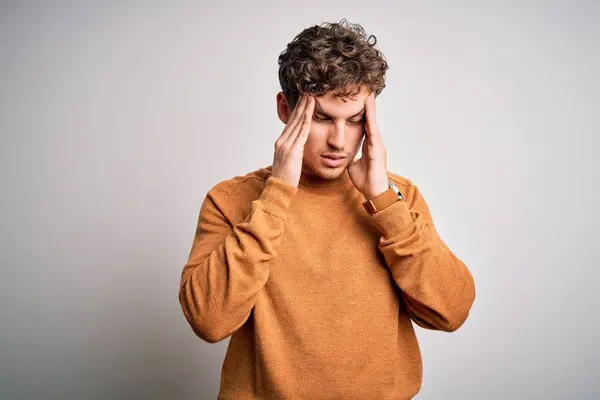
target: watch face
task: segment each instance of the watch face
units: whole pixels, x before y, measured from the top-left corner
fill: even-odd
[[[401,198],[399,199],[403,199],[403,196],[396,184],[391,180],[389,180],[389,187],[394,189],[394,190],[398,195]]]

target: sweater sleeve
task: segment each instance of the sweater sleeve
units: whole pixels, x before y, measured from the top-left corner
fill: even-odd
[[[224,339],[234,333],[247,320],[254,305],[258,292],[266,284],[269,274],[269,261],[277,255],[284,228],[284,219],[291,201],[298,189],[278,177],[269,176],[260,197],[252,202],[249,213],[243,221],[232,226],[222,209],[233,205],[228,191],[218,191],[214,188],[208,192],[201,206],[196,230],[188,260],[182,270],[179,294],[179,299],[184,315],[195,333],[202,339],[210,343],[215,343]]]
[[[383,255],[394,280],[401,290],[409,315],[415,323],[424,328],[449,332],[457,330],[466,320],[475,297],[475,289],[473,277],[466,266],[448,247],[441,239],[434,225],[428,205],[417,187],[411,181],[404,195],[405,199],[411,199],[411,206],[405,201],[397,201],[373,214],[371,218],[381,233],[378,246]]]

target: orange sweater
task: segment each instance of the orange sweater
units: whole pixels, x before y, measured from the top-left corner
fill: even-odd
[[[465,264],[453,254],[438,235],[425,200],[411,180],[388,172],[405,197],[372,215],[368,214],[362,204],[367,199],[354,187],[346,169],[339,179],[327,181],[303,173],[298,187],[287,184],[283,179],[271,176],[272,166],[217,183],[209,190],[201,206],[197,228],[188,260],[182,271],[179,299],[184,314],[195,334],[212,344],[231,336],[222,369],[218,399],[409,399],[420,390],[422,378],[421,355],[411,320],[421,327],[452,332],[464,324],[475,297],[474,281]]]

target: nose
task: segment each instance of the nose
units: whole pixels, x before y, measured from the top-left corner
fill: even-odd
[[[336,124],[328,136],[327,142],[331,149],[343,149],[345,145],[345,124]]]

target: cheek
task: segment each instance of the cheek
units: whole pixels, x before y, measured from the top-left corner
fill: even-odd
[[[322,129],[324,128],[317,126],[316,127],[314,123],[311,127],[311,129],[304,148],[318,148],[322,147],[324,142],[326,141],[327,133],[326,129]]]
[[[308,156],[311,154],[319,147],[318,140],[315,136],[312,128],[311,131],[304,145],[304,157]]]
[[[323,138],[327,136],[328,130],[328,126],[325,124],[315,123],[314,120],[311,125],[310,134],[310,136],[315,137]]]
[[[352,136],[353,144],[354,142],[356,146],[359,146],[361,143],[366,134],[362,128],[358,128],[353,131]]]

